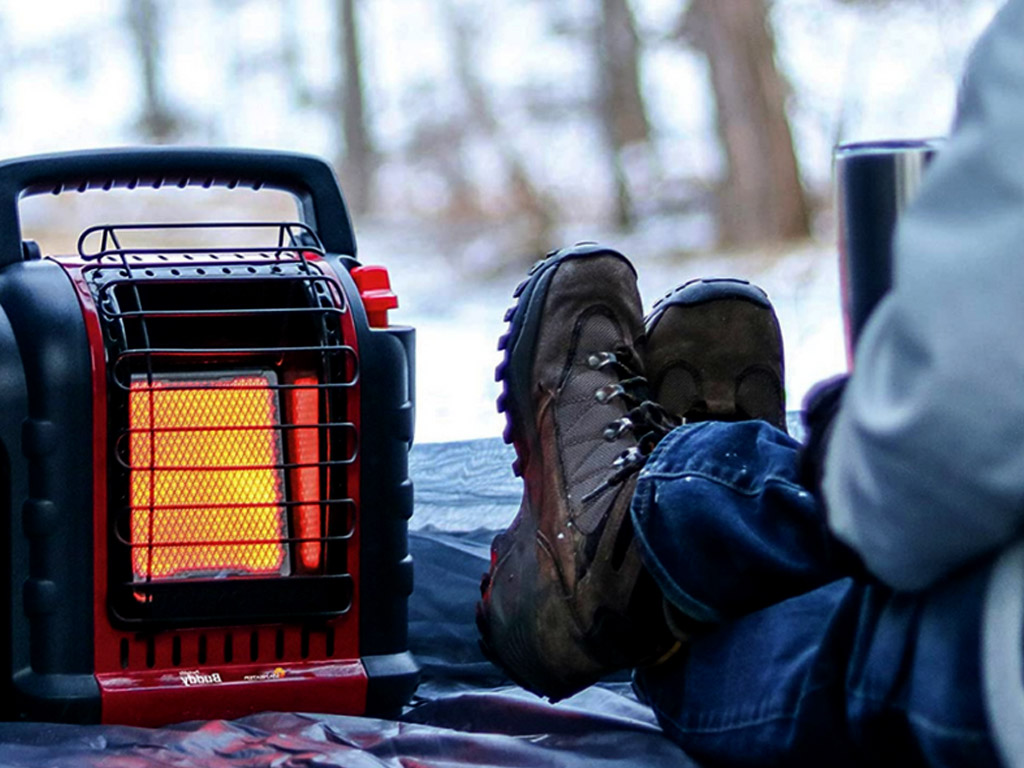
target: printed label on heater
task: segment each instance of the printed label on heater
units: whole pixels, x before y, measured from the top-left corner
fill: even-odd
[[[271,680],[284,678],[287,672],[281,667],[277,667],[277,668],[254,674],[250,674],[243,676],[243,681],[248,681]]]
[[[199,670],[184,670],[179,672],[180,679],[184,686],[188,687],[192,686],[201,685],[218,684],[223,682],[219,673],[215,672],[211,673],[203,673]]]

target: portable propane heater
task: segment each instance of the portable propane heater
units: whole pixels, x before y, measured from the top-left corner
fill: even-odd
[[[152,725],[197,718],[234,717],[262,709],[385,714],[399,710],[414,690],[418,670],[407,648],[406,607],[413,580],[406,533],[413,502],[406,460],[413,433],[413,329],[388,325],[387,310],[396,304],[383,268],[360,266],[345,204],[330,166],[312,157],[268,152],[154,148],[59,154],[0,162],[0,483],[10,526],[0,553],[8,598],[0,640],[4,670],[0,698],[7,717]],[[37,244],[21,239],[18,199],[28,194],[188,185],[279,189],[296,196],[302,222],[93,226],[81,234],[76,256],[42,256]],[[161,249],[125,247],[141,231],[168,228],[194,246]],[[266,247],[202,247],[210,227],[266,239]]]

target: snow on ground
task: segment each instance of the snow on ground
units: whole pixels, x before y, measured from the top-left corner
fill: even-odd
[[[392,313],[392,322],[411,325],[417,329],[417,443],[499,436],[504,425],[494,406],[499,389],[493,374],[501,356],[495,344],[505,329],[504,312],[512,303],[511,293],[525,271],[513,272],[490,282],[468,276],[429,241],[403,237],[398,229],[360,231],[360,258],[365,264],[381,263],[389,267],[393,287],[400,299],[400,308]],[[637,267],[645,310],[670,288],[693,277],[742,277],[760,285],[770,294],[780,318],[787,352],[786,388],[789,408],[797,408],[808,388],[821,379],[846,369],[835,248],[824,242],[809,242],[771,253],[686,256],[672,255],[639,237],[601,240],[629,254]]]

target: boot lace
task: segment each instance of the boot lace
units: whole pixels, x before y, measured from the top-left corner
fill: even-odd
[[[620,454],[613,464],[614,470],[605,481],[583,497],[583,501],[587,501],[611,487],[618,485],[641,469],[646,463],[650,454],[661,439],[682,423],[681,419],[665,410],[661,405],[649,399],[649,386],[645,377],[637,373],[635,357],[629,348],[620,348],[611,352],[598,352],[590,355],[586,364],[594,370],[613,370],[619,380],[599,388],[595,393],[595,399],[603,404],[620,397],[630,408],[625,415],[607,425],[603,433],[604,439],[612,443],[628,431],[636,438],[636,444]]]

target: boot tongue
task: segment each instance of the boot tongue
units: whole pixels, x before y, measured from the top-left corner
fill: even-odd
[[[612,442],[604,438],[605,428],[629,410],[628,402],[619,396],[601,404],[594,394],[606,385],[620,381],[612,367],[595,370],[587,362],[594,352],[611,351],[628,345],[617,322],[605,315],[592,315],[577,324],[577,345],[562,384],[555,415],[568,507],[572,521],[584,535],[593,533],[599,526],[618,494],[619,488],[610,488],[585,502],[584,498],[602,484],[614,470],[614,462],[622,452],[636,444],[629,430]]]

